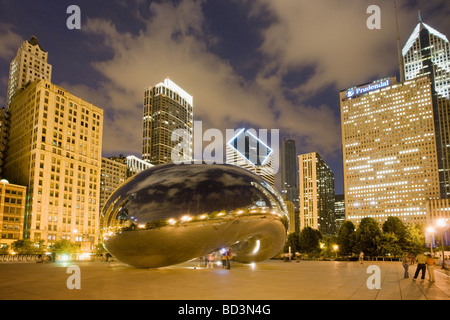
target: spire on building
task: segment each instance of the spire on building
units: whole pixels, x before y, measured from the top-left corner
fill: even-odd
[[[398,51],[398,58],[400,77],[400,81],[403,82],[405,81],[404,62],[402,54],[400,39],[398,21],[398,14],[396,1],[394,1],[395,10],[396,20],[396,35]]]
[[[45,51],[39,43],[36,36],[32,35],[29,41],[28,41],[31,45],[36,46],[34,45],[38,45],[40,49],[41,50],[45,52]]]

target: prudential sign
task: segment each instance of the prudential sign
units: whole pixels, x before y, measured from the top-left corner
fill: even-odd
[[[346,95],[347,98],[353,98],[361,94],[367,93],[374,90],[380,89],[386,87],[390,85],[390,83],[389,79],[385,80],[382,80],[375,83],[354,88],[351,88],[347,90]]]

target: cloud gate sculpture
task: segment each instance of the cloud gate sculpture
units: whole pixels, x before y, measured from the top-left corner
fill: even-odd
[[[260,177],[247,170],[234,165],[220,164],[168,164],[153,167],[134,176],[121,185],[109,198],[102,211],[101,225],[103,242],[107,250],[121,262],[139,268],[157,268],[182,263],[227,247],[231,248],[234,261],[245,263],[258,262],[269,259],[279,253],[285,241],[289,223],[285,205],[278,192]]]

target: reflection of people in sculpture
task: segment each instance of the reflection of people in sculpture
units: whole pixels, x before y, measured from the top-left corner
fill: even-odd
[[[227,260],[226,252],[223,252],[222,255],[222,268],[226,268]]]
[[[213,268],[214,266],[214,257],[212,253],[210,253],[208,257],[208,268]]]
[[[226,268],[229,269],[230,269],[231,265],[230,266],[231,252],[229,248],[228,247],[226,254]]]

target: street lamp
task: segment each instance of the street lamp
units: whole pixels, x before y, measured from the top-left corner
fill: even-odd
[[[336,253],[336,258],[337,260],[338,247],[339,249],[338,245],[335,244],[333,247],[333,248]]]
[[[445,263],[444,246],[443,235],[444,229],[446,226],[445,220],[443,219],[439,219],[437,222],[437,223],[440,228],[441,233],[441,237],[442,255],[442,269],[446,269],[445,267]]]
[[[428,227],[427,229],[427,233],[431,234],[430,235],[430,241],[431,255],[433,258],[433,237],[434,231],[433,227]]]

